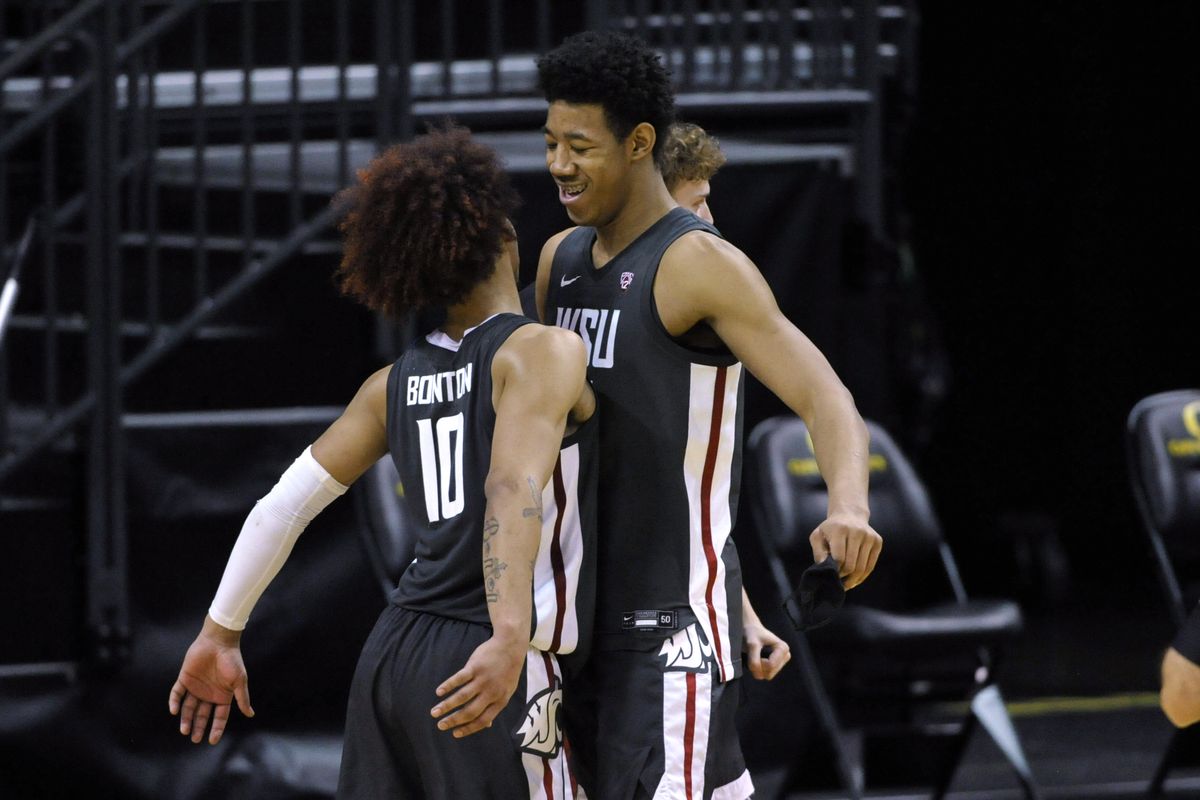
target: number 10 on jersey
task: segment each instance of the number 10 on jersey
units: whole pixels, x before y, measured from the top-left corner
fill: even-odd
[[[435,420],[427,418],[415,421],[418,428],[425,500],[428,519],[433,522],[458,516],[464,510],[465,500],[463,485],[463,442],[464,418],[462,412]]]

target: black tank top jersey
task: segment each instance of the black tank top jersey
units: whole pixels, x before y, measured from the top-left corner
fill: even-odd
[[[482,534],[486,502],[483,486],[490,467],[492,439],[496,418],[492,402],[492,364],[495,354],[514,331],[532,321],[516,314],[499,314],[468,331],[458,345],[438,331],[415,344],[396,361],[388,377],[387,437],[390,451],[419,531],[414,560],[405,571],[391,601],[405,608],[490,626],[482,575]],[[590,641],[594,607],[595,565],[597,425],[590,419],[564,440],[552,477],[543,491],[543,532],[534,571],[532,645],[545,651],[580,654]]]
[[[741,572],[731,534],[740,484],[742,433],[742,367],[728,351],[703,352],[681,345],[663,329],[653,298],[653,287],[662,254],[680,235],[697,230],[720,236],[716,229],[684,209],[673,209],[599,270],[592,265],[593,228],[578,228],[563,238],[553,259],[545,309],[546,319],[581,335],[589,352],[588,374],[597,395],[600,426],[599,554],[596,628],[600,647],[621,647],[641,637],[623,633],[665,634],[695,619],[702,627],[724,680],[741,674]]]

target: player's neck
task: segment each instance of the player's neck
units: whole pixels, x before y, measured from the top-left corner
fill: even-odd
[[[490,317],[502,313],[522,314],[520,300],[513,277],[505,272],[507,265],[496,269],[491,278],[478,285],[463,302],[448,308],[446,319],[441,328],[452,339],[461,340],[465,331],[477,326]]]
[[[656,170],[650,170],[634,187],[622,209],[610,223],[597,228],[597,239],[593,253],[594,263],[598,269],[617,255],[672,209],[676,204]]]

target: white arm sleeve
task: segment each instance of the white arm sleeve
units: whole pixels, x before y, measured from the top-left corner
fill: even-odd
[[[296,540],[305,528],[327,505],[348,490],[336,480],[313,458],[310,446],[289,467],[269,493],[259,500],[248,516],[234,546],[209,612],[210,617],[220,625],[233,630],[243,630],[255,604],[288,557]]]

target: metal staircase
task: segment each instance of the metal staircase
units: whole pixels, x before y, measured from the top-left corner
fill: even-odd
[[[0,321],[0,537],[67,540],[48,551],[78,554],[78,591],[83,646],[64,648],[63,660],[118,665],[128,649],[130,627],[125,453],[129,414],[143,431],[156,413],[230,409],[231,397],[214,390],[208,403],[186,389],[187,375],[223,364],[221,376],[268,368],[285,348],[289,315],[322,315],[286,290],[305,276],[325,281],[338,253],[330,195],[385,143],[410,137],[420,123],[452,116],[509,143],[507,131],[537,128],[545,109],[536,86],[535,56],[584,26],[635,31],[662,50],[676,76],[681,114],[688,118],[751,118],[812,131],[805,141],[847,148],[861,215],[872,229],[884,233],[883,82],[911,78],[912,6],[860,0],[757,1],[753,0],[592,0],[584,4],[368,0],[87,0],[73,3],[0,0],[0,282],[19,269],[19,293]],[[1,656],[36,673],[60,662],[49,646]],[[332,402],[325,395],[296,398],[313,407]],[[0,639],[23,637],[28,631],[0,631]]]

